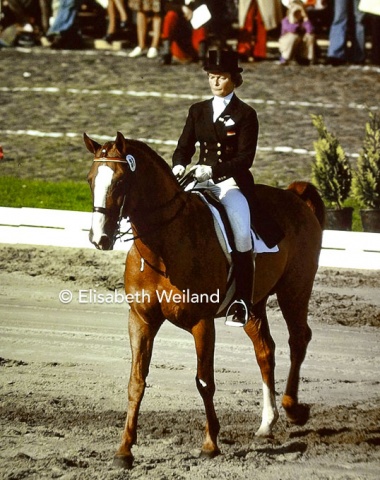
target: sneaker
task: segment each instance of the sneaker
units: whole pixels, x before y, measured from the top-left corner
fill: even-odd
[[[249,316],[247,306],[243,300],[235,300],[230,306],[227,311],[225,325],[235,327],[243,327],[247,324]],[[232,314],[232,318],[229,319],[228,316]]]
[[[137,46],[129,53],[128,57],[132,58],[136,58],[141,56],[145,54],[145,50],[141,49],[141,47]]]
[[[147,54],[147,58],[152,59],[156,58],[158,56],[158,52],[157,48],[153,47],[150,47],[148,50]]]

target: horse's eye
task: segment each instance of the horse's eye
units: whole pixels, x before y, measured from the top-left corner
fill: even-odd
[[[114,189],[119,189],[122,185],[122,179],[120,179],[116,181],[114,187]]]

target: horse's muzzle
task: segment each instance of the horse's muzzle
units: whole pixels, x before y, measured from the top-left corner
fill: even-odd
[[[89,239],[90,241],[97,249],[102,250],[112,250],[113,248],[113,241],[107,235],[103,234],[98,241],[94,240],[92,230],[91,230],[89,235]]]

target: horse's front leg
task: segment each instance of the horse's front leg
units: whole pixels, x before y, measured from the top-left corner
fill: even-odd
[[[210,318],[201,321],[191,329],[194,338],[197,356],[197,368],[196,385],[204,403],[206,415],[206,420],[205,439],[202,448],[201,455],[212,458],[220,453],[217,443],[217,438],[220,428],[219,422],[216,415],[213,399],[215,391],[214,368],[215,329],[214,320]]]
[[[132,468],[133,460],[131,449],[137,438],[137,423],[140,406],[144,393],[146,385],[146,379],[149,372],[149,367],[151,359],[154,339],[159,329],[163,322],[163,319],[159,321],[155,320],[153,324],[149,323],[150,319],[134,311],[132,306],[129,318],[129,334],[132,353],[132,359],[131,370],[128,388],[128,403],[127,416],[121,444],[114,458],[114,465],[120,467],[127,469]]]
[[[258,364],[261,372],[263,383],[263,400],[262,421],[260,427],[256,433],[256,436],[263,437],[268,437],[272,435],[272,430],[279,417],[275,397],[275,378],[274,374],[275,366],[275,345],[270,333],[266,312],[266,299],[253,307],[253,314],[245,328],[246,333],[251,339],[253,343]]]

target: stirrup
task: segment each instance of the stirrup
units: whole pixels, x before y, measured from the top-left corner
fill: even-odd
[[[249,317],[249,313],[246,305],[244,301],[240,299],[233,301],[232,303],[229,307],[226,313],[226,316],[225,325],[235,327],[243,327],[247,324]],[[230,315],[230,311],[234,306],[235,308],[237,304],[241,305],[244,309],[244,321],[242,322],[238,320],[233,319],[235,315],[233,315],[232,319],[228,319],[229,313]]]

